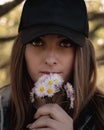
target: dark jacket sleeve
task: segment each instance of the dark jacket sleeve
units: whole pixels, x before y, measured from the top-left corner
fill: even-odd
[[[79,115],[74,124],[74,130],[104,130],[104,98],[103,94],[102,96],[96,93],[91,100],[84,108]]]
[[[99,92],[97,92],[94,97],[92,101],[93,101],[93,105],[95,110],[95,115],[94,119],[96,126],[97,129],[100,130],[104,130],[104,94],[102,94]]]
[[[8,107],[8,106],[10,99],[10,92],[11,94],[10,86],[6,86],[0,89],[0,130],[8,130],[7,116],[6,114]]]

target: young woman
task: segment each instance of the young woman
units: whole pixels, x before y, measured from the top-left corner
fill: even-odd
[[[1,130],[65,130],[104,130],[104,96],[101,92],[97,90],[96,85],[96,80],[97,76],[96,71],[96,65],[95,54],[94,49],[92,44],[88,38],[88,24],[87,13],[85,4],[83,0],[32,0],[26,0],[24,5],[20,23],[19,28],[19,33],[15,42],[12,50],[11,61],[11,84],[9,88],[10,92],[10,99],[2,94],[1,95]],[[60,93],[57,94],[58,99],[57,103],[52,103],[41,105],[41,100],[35,100],[33,105],[30,100],[30,92],[33,87],[35,82],[43,75],[49,75],[50,73],[55,74],[61,75],[65,83],[69,82],[73,85],[75,99],[73,109],[69,110],[69,106],[68,102],[64,103],[60,105],[60,102],[64,102],[65,99],[61,97]],[[4,102],[2,99],[2,97],[6,98]]]

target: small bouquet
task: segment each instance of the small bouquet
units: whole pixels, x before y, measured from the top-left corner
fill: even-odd
[[[65,85],[63,85],[64,81],[62,77],[58,74],[51,74],[47,75],[48,74],[41,76],[35,84],[30,93],[30,98],[32,103],[37,99],[39,100],[40,99],[45,101],[45,103],[55,103],[57,102],[53,101],[53,97],[59,93],[61,92],[61,94],[65,95],[66,93],[67,99],[71,100],[70,101],[70,108],[73,108],[74,96],[74,92],[73,88],[71,84],[67,82]]]

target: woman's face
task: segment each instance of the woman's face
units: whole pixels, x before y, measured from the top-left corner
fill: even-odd
[[[44,74],[56,73],[61,75],[65,81],[70,80],[70,76],[71,77],[74,64],[75,51],[75,47],[70,41],[68,38],[56,35],[44,35],[46,36],[39,37],[35,39],[32,43],[26,45],[25,56],[28,72],[33,81],[35,82],[39,79],[38,78]]]

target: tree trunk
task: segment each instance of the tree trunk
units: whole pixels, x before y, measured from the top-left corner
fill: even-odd
[[[12,10],[14,8],[22,2],[24,0],[14,0],[14,1],[6,3],[7,4],[1,5],[0,6],[0,17]]]

